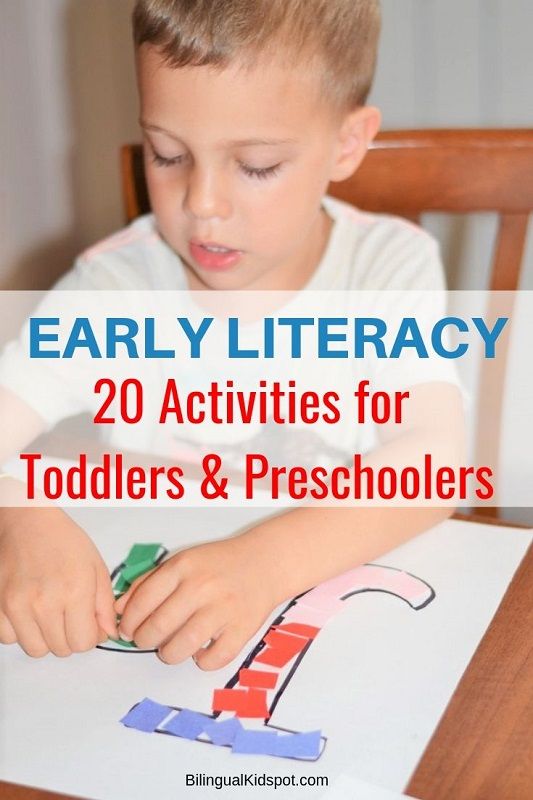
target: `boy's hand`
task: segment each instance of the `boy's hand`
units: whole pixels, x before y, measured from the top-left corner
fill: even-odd
[[[18,642],[27,654],[34,657],[41,657],[50,652],[61,657],[91,649],[109,635],[117,637],[113,606],[114,599],[108,571],[91,539],[65,514],[57,508],[6,508],[0,510],[0,642],[7,644]]]
[[[169,558],[154,570],[138,578],[129,589],[115,604],[115,610],[122,615],[120,630],[121,637],[133,641],[141,648],[157,648],[161,659],[169,664],[179,663],[192,655],[200,668],[209,670],[221,668],[234,659],[280,601],[274,591],[276,560],[274,553],[265,552],[259,556],[255,542],[244,535],[232,539],[201,545],[184,550]],[[208,648],[203,647],[212,639],[213,643]]]

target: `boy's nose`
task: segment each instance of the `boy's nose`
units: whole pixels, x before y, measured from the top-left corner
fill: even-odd
[[[184,210],[196,219],[204,219],[217,218],[224,219],[229,217],[231,213],[231,204],[222,178],[211,171],[201,171],[197,168],[190,171],[184,201]]]

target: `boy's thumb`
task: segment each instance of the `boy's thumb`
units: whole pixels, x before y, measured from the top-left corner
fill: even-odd
[[[101,628],[112,638],[118,638],[118,632],[116,622],[116,614],[113,606],[114,602],[114,596],[109,576],[105,570],[96,569],[96,618]]]

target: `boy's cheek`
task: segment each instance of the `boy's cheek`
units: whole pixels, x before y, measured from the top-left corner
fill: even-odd
[[[167,190],[159,189],[152,192],[152,209],[156,217],[159,227],[162,228],[164,233],[167,234],[174,232],[180,227],[180,220],[183,227],[184,220],[182,208],[183,208],[182,201],[180,195],[174,192],[170,192]]]

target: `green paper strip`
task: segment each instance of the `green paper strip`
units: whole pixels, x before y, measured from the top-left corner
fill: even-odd
[[[138,577],[154,568],[154,561],[149,559],[144,561],[124,567],[121,572],[122,578],[130,584]]]
[[[141,562],[149,561],[153,564],[162,545],[159,543],[149,543],[147,544],[134,544],[130,550],[126,559],[125,560],[125,564],[129,567],[140,563]]]
[[[129,588],[129,584],[127,580],[125,580],[122,574],[119,574],[114,587],[114,592],[121,594],[125,592]]]
[[[132,648],[137,649],[136,643],[132,642],[127,642],[121,639],[116,639],[108,636],[109,640],[126,648]]]
[[[131,548],[124,562],[124,566],[116,579],[114,590],[116,596],[123,594],[128,590],[132,582],[138,577],[154,567],[156,558],[162,547],[161,543],[147,543],[143,544],[134,544]]]

